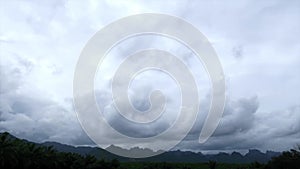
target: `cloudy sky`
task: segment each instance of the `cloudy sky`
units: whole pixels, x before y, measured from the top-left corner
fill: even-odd
[[[165,74],[159,72],[151,71],[139,75],[132,83],[130,89],[130,98],[134,106],[140,110],[146,110],[150,107],[147,96],[152,89],[160,89],[169,101],[166,105],[166,114],[159,123],[141,127],[128,124],[117,115],[111,107],[111,95],[109,85],[117,65],[129,54],[137,50],[148,48],[157,48],[171,52],[183,60],[192,70],[196,78],[200,96],[200,111],[196,123],[191,131],[187,136],[176,148],[184,150],[215,151],[242,151],[253,148],[264,150],[273,150],[280,151],[288,149],[300,143],[300,39],[300,2],[296,0],[286,1],[281,0],[253,1],[248,0],[220,2],[216,1],[138,1],[88,1],[84,2],[60,0],[48,1],[13,1],[0,0],[0,131],[8,131],[16,136],[37,142],[54,141],[75,145],[94,145],[81,127],[76,115],[73,104],[73,95],[72,91],[74,70],[81,51],[87,42],[95,33],[106,25],[116,20],[129,15],[149,12],[169,14],[180,17],[198,28],[208,39],[216,51],[223,67],[226,81],[226,104],[224,114],[219,126],[212,137],[204,144],[198,144],[199,134],[208,110],[211,97],[209,81],[201,62],[197,62],[192,52],[174,40],[163,37],[147,35],[128,39],[111,50],[96,76],[95,83],[95,92],[99,106],[114,128],[125,134],[137,137],[141,137],[154,135],[165,130],[176,117],[175,110],[179,108],[180,94],[174,81]],[[102,133],[108,145],[110,140],[106,133]],[[127,146],[120,139],[120,146]]]

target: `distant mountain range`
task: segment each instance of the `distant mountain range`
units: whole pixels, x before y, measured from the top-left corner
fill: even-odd
[[[230,154],[222,152],[217,154],[211,154],[205,155],[200,152],[197,153],[189,151],[181,151],[179,150],[166,152],[162,154],[153,157],[138,159],[134,159],[122,157],[116,155],[109,152],[105,149],[103,149],[96,147],[76,147],[62,144],[54,142],[46,142],[41,145],[49,146],[53,146],[53,148],[59,151],[65,152],[69,152],[78,153],[82,155],[88,154],[96,156],[97,158],[112,159],[116,158],[124,162],[134,161],[141,162],[188,162],[192,163],[201,162],[208,162],[209,160],[213,160],[218,162],[229,163],[248,163],[258,161],[256,162],[264,163],[268,162],[272,157],[278,156],[282,153],[278,152],[268,151],[265,153],[255,149],[248,150],[250,151],[244,155],[243,155],[238,152],[234,152]],[[148,149],[135,148],[128,150],[112,145],[107,148],[121,149],[124,151],[139,151],[153,151]]]
[[[47,142],[43,143],[34,143],[40,146],[51,146],[58,151],[62,152],[66,152],[77,153],[83,155],[93,155],[99,159],[103,158],[108,160],[117,159],[122,162],[176,162],[197,163],[208,162],[209,160],[213,160],[218,162],[227,163],[249,163],[257,161],[257,162],[264,163],[268,162],[272,157],[278,156],[282,153],[278,152],[268,151],[265,153],[255,149],[248,150],[250,151],[244,155],[243,155],[238,152],[234,152],[230,154],[228,153],[221,152],[217,154],[202,154],[201,152],[181,151],[180,150],[174,151],[169,151],[153,157],[136,159],[123,157],[118,156],[107,151],[107,149],[119,149],[122,151],[128,151],[128,153],[133,153],[145,151],[153,151],[149,149],[133,148],[129,150],[123,149],[119,147],[112,145],[105,149],[100,148],[96,147],[92,147],[82,146],[76,147],[55,142]],[[10,135],[11,139],[19,139],[11,135]],[[27,140],[22,140],[27,142]]]

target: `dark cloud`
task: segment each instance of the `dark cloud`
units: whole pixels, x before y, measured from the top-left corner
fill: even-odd
[[[17,136],[23,138],[38,142],[49,141],[57,141],[72,144],[80,143],[85,144],[91,144],[90,140],[82,130],[76,118],[75,112],[73,110],[72,103],[67,100],[63,103],[60,103],[51,98],[44,92],[39,90],[37,86],[31,86],[32,88],[26,88],[26,83],[24,83],[27,74],[33,66],[28,60],[17,57],[16,62],[13,64],[0,66],[1,70],[0,103],[0,131],[8,131]]]
[[[229,102],[226,106],[223,117],[218,128],[217,129],[214,135],[214,136],[219,137],[217,136],[231,135],[235,133],[244,133],[246,132],[253,127],[255,118],[255,114],[259,106],[258,102],[257,97],[252,97],[254,98],[244,98],[239,100],[235,102]]]
[[[280,150],[285,150],[300,142],[299,73],[299,25],[300,15],[298,7],[300,1],[291,1],[287,3],[283,1],[242,1],[231,3],[223,2],[193,1],[176,3],[167,0],[163,6],[157,1],[122,2],[104,1],[93,1],[83,4],[72,1],[50,1],[41,3],[37,1],[29,2],[1,1],[1,12],[0,19],[1,25],[0,44],[0,130],[10,132],[16,136],[34,141],[57,141],[70,144],[93,144],[81,128],[72,105],[72,85],[73,71],[80,51],[91,36],[105,24],[124,16],[141,12],[154,12],[165,13],[182,17],[202,31],[212,43],[219,56],[228,80],[228,94],[231,99],[227,101],[224,115],[219,126],[214,134],[205,144],[199,145],[197,141],[210,104],[210,97],[204,98],[201,103],[199,117],[193,129],[183,142],[176,147],[181,149],[200,150],[240,150],[254,148]],[[148,76],[143,79],[137,80],[137,85],[132,88],[130,98],[136,108],[140,110],[145,110],[149,108],[147,93],[154,86],[160,86],[165,89],[166,94],[169,98],[168,102],[171,107],[167,116],[161,123],[140,126],[130,123],[116,115],[116,111],[111,106],[110,79],[111,65],[118,61],[113,58],[111,63],[107,64],[108,69],[104,73],[100,88],[104,90],[97,94],[100,107],[107,112],[108,117],[118,130],[126,134],[139,137],[151,136],[162,131],[170,125],[176,108],[175,104],[177,96],[174,87],[168,83],[158,83],[158,77]],[[183,49],[170,40],[162,40],[158,37],[147,37],[141,40],[128,40],[129,44],[117,47],[115,54],[126,56],[137,49],[149,47],[172,49],[173,53],[180,55],[186,64],[191,67],[198,68],[200,64],[192,59],[192,53]],[[232,56],[237,59],[244,59],[238,64],[232,62]],[[197,79],[202,87],[202,74],[198,74]],[[110,138],[104,130],[103,134],[108,144]],[[124,141],[118,140],[121,144],[125,145]],[[200,94],[206,93],[201,90]]]
[[[300,143],[300,125],[295,121],[300,121],[300,105],[290,107],[287,110],[271,112],[259,112],[259,101],[257,97],[252,97],[250,98],[243,98],[236,101],[228,101],[225,108],[224,115],[217,129],[211,138],[204,144],[199,144],[197,139],[201,130],[201,125],[196,125],[191,133],[187,136],[183,142],[178,145],[175,149],[198,150],[208,150],[212,151],[215,150],[220,151],[224,150],[233,151],[244,151],[248,149],[255,148],[263,150],[270,150],[282,151],[290,148]]]

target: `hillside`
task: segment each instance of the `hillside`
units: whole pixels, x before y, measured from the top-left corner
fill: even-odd
[[[99,159],[104,159],[108,160],[117,159],[122,162],[174,162],[197,163],[201,163],[210,161],[214,161],[222,163],[249,163],[253,162],[266,163],[273,157],[278,156],[282,153],[277,152],[269,151],[265,153],[258,150],[253,149],[244,155],[243,155],[238,152],[234,152],[230,154],[222,152],[215,154],[211,154],[205,155],[200,152],[197,153],[188,151],[170,151],[153,157],[138,159],[132,159],[118,156],[109,152],[109,151],[97,147],[93,147],[81,146],[77,147],[63,144],[55,142],[46,142],[41,144],[37,143],[31,143],[38,146],[53,147],[53,149],[60,152],[71,153],[76,153],[82,155],[90,155],[94,156]],[[123,149],[123,151],[139,151],[152,151],[148,149],[147,150],[138,148],[137,147],[129,150]],[[117,148],[122,149],[122,148],[113,145],[107,148]],[[19,139],[9,134],[10,139]],[[21,140],[24,142],[28,142],[27,140]]]

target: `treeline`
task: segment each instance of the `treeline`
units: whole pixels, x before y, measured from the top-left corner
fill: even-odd
[[[272,158],[265,167],[265,169],[300,169],[300,146],[298,146],[297,149],[292,149],[289,151],[283,152],[280,156]]]
[[[7,133],[3,133],[0,137],[0,168],[3,169],[54,169],[58,168],[65,169],[116,169],[120,168],[120,164],[118,160],[115,159],[111,161],[99,160],[93,156],[89,155],[84,156],[74,153],[69,153],[59,152],[53,149],[52,147],[40,146],[36,144],[13,138]]]
[[[54,169],[58,168],[67,169],[195,169],[229,169],[227,168],[236,169],[300,169],[300,147],[282,153],[280,156],[272,158],[267,164],[263,164],[256,162],[249,164],[234,164],[218,163],[214,161],[210,161],[207,163],[168,163],[142,162],[120,163],[117,159],[109,160],[98,159],[94,156],[90,155],[82,155],[75,153],[59,152],[51,147],[43,146],[15,138],[8,133],[2,133],[0,136],[0,169]]]

